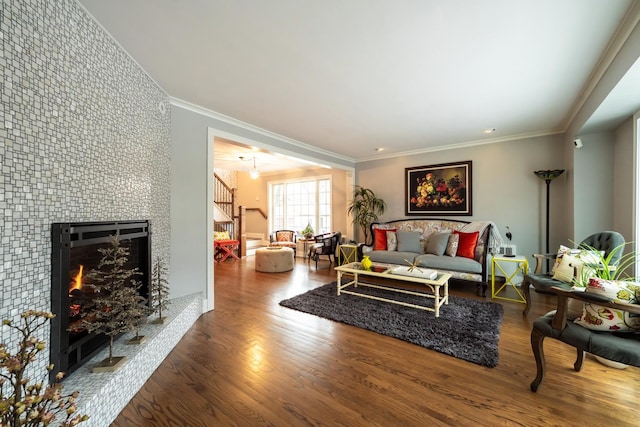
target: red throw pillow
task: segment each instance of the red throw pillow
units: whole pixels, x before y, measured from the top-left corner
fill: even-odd
[[[373,250],[387,250],[387,239],[386,235],[389,230],[394,232],[398,229],[380,229],[376,228],[373,229],[374,233],[374,245]]]
[[[474,232],[470,233],[460,232],[454,229],[454,234],[459,234],[459,242],[457,251],[456,255],[459,256],[466,257],[471,259],[475,259],[475,254],[477,243],[479,236],[479,232]]]

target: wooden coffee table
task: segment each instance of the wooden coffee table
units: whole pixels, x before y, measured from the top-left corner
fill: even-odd
[[[360,262],[354,262],[334,268],[337,272],[337,295],[348,294],[362,297],[434,312],[436,317],[439,317],[440,306],[448,304],[448,281],[452,276],[448,273],[444,273],[438,272],[436,278],[432,279],[395,274],[391,271],[398,266],[393,264],[375,263],[368,270],[363,268]],[[376,288],[406,294],[434,299],[434,308],[366,294],[355,291],[358,286]],[[414,283],[423,285],[429,289],[432,293],[419,292],[392,286],[388,286],[359,282],[359,276],[376,277],[398,281]],[[353,276],[353,280],[342,284],[342,275],[345,274]],[[441,287],[443,290],[443,295],[439,295]]]

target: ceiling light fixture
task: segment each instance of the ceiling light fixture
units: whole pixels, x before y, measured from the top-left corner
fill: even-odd
[[[486,134],[490,134],[496,131],[496,129],[494,128],[487,128],[482,130],[482,133]]]
[[[382,147],[378,147],[380,148],[375,148],[376,153],[377,152],[380,152],[384,150],[384,148]]]
[[[252,179],[258,179],[260,176],[260,172],[256,167],[255,160],[255,156],[253,159],[253,168],[249,170],[249,174]]]

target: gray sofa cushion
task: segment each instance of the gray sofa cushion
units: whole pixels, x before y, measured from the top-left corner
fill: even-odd
[[[458,257],[438,256],[431,254],[422,254],[424,255],[419,255],[414,259],[417,261],[416,265],[428,268],[443,270],[463,271],[473,273],[482,273],[482,266],[478,261],[463,257]]]
[[[426,253],[442,256],[445,252],[451,233],[447,232],[446,233],[434,233],[429,237],[427,242]]]
[[[403,265],[408,265],[405,259],[413,263],[414,258],[419,254],[412,252],[388,251],[380,250],[376,250],[365,253],[365,255],[368,255],[372,261],[377,262],[394,264]]]
[[[423,249],[420,240],[420,233],[412,231],[396,231],[397,243],[397,250],[400,252],[409,252],[422,253]]]

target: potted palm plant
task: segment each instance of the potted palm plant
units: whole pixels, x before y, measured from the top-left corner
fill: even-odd
[[[378,220],[378,216],[384,214],[386,204],[383,199],[377,197],[375,193],[371,190],[357,185],[354,190],[354,196],[347,209],[347,214],[352,215],[352,222],[363,229],[365,244],[369,242],[369,232],[370,224]]]

